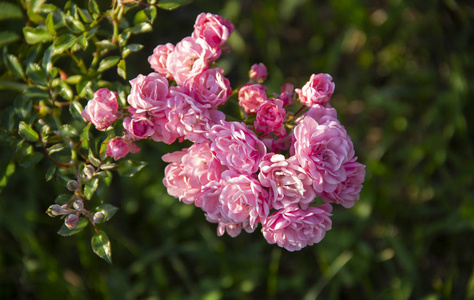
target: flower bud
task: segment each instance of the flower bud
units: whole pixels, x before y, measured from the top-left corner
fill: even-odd
[[[93,175],[95,171],[94,167],[91,165],[84,165],[84,167],[83,172],[85,176],[84,181],[87,182],[91,179],[92,179]]]
[[[74,229],[78,226],[79,222],[79,214],[71,214],[67,216],[65,220],[65,225],[70,229]]]
[[[78,212],[79,211],[83,210],[84,206],[83,201],[81,200],[76,200],[73,204],[74,210],[75,208]]]
[[[93,222],[98,224],[104,222],[105,220],[105,214],[101,211],[97,212],[96,212],[93,217]]]
[[[251,68],[249,72],[249,76],[252,81],[258,83],[262,83],[267,77],[267,70],[266,66],[262,63],[258,63],[260,64],[255,64],[251,66]]]
[[[54,204],[49,207],[46,213],[51,217],[54,217],[63,214],[63,209],[60,205],[56,204]]]
[[[68,190],[73,192],[77,190],[79,187],[79,185],[77,181],[75,180],[70,180],[69,182],[68,180],[67,186],[66,186]]]

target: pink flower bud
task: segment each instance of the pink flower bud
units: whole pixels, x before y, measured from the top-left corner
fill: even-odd
[[[84,209],[84,205],[82,200],[76,200],[73,204],[74,209],[78,211],[80,211]]]
[[[100,212],[96,212],[93,216],[93,222],[99,224],[103,222],[104,222],[105,218],[105,214],[103,212],[99,211]]]
[[[264,85],[256,84],[246,84],[240,89],[238,93],[239,105],[244,109],[247,114],[254,114],[263,102],[267,99],[266,88]]]
[[[68,190],[73,192],[77,190],[79,187],[79,185],[77,181],[75,180],[72,180],[68,181],[66,186]]]
[[[253,64],[249,72],[249,76],[252,81],[258,83],[262,83],[267,77],[267,70],[266,66],[262,63],[258,63],[260,64]]]
[[[85,108],[81,113],[81,116],[88,121],[92,122],[98,130],[103,130],[110,126],[121,115],[118,111],[118,105],[117,98],[118,96],[116,92],[110,91],[106,88],[102,88],[95,92],[93,99],[89,100],[89,101]]]
[[[278,99],[272,99],[264,101],[257,111],[256,117],[256,121],[254,123],[255,129],[260,132],[267,133],[273,132],[277,135],[281,137],[286,136],[286,132],[283,123],[285,116],[286,112],[283,106],[283,102]]]
[[[74,229],[78,226],[79,222],[79,214],[71,214],[67,216],[65,220],[65,225],[70,229]]]
[[[300,102],[306,106],[311,107],[316,104],[324,105],[327,104],[335,89],[335,85],[332,81],[332,77],[328,74],[313,74],[308,82],[300,89],[295,90],[299,97]]]
[[[108,142],[106,151],[106,155],[112,157],[116,160],[117,160],[126,156],[129,152],[136,153],[140,150],[135,144],[120,137],[115,137]]]

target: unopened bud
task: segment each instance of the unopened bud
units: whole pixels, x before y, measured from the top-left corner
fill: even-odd
[[[54,204],[49,207],[46,213],[51,217],[54,217],[62,214],[63,210],[61,206],[57,204]]]
[[[79,187],[79,185],[77,181],[75,180],[70,180],[69,182],[68,180],[67,186],[66,186],[68,190],[73,192],[77,190]]]
[[[86,182],[90,180],[92,178],[95,171],[94,167],[90,165],[85,165],[83,171],[83,172],[85,176],[84,181]]]
[[[101,211],[97,212],[96,212],[93,217],[93,222],[99,224],[103,222],[104,222],[105,218],[105,214]]]
[[[83,201],[81,200],[76,200],[73,204],[74,210],[75,208],[78,212],[79,211],[83,210],[84,206]]]
[[[79,223],[79,214],[71,214],[67,216],[65,220],[65,224],[69,229],[73,229],[77,227]]]

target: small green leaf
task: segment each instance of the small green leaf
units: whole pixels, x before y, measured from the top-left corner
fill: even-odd
[[[23,17],[22,10],[17,6],[7,2],[0,2],[0,20],[15,19],[19,19]]]
[[[78,134],[77,129],[74,127],[68,124],[65,124],[61,126],[60,131],[62,135],[66,137],[70,137],[77,136]]]
[[[57,144],[56,144],[48,148],[47,147],[47,151],[48,155],[52,155],[54,153],[59,152],[65,149],[64,145],[59,143]]]
[[[101,224],[102,223],[106,222],[112,218],[114,214],[118,211],[118,208],[110,204],[106,204],[103,204],[97,207],[96,212],[101,212],[104,214],[104,218],[99,222],[95,222]]]
[[[133,27],[132,32],[135,33],[135,34],[148,32],[152,30],[152,26],[147,22],[141,22],[143,23],[139,23]]]
[[[39,136],[37,132],[29,125],[27,124],[23,121],[22,120],[19,124],[19,129],[18,131],[21,136],[27,140],[31,142],[35,142],[39,141]]]
[[[155,6],[148,6],[148,7],[144,9],[144,11],[148,19],[148,22],[153,23],[155,21],[157,13],[157,10]]]
[[[79,221],[79,223],[76,228],[72,229],[69,229],[64,223],[61,227],[57,233],[62,236],[71,236],[76,234],[80,232],[87,226],[88,222],[88,220],[84,218],[80,218]]]
[[[122,51],[122,57],[125,58],[131,53],[134,52],[136,52],[142,49],[143,47],[143,45],[139,44],[130,44],[126,46],[125,46]]]
[[[16,78],[24,78],[25,74],[21,65],[17,57],[11,54],[8,54],[5,59],[7,68],[11,71]]]
[[[90,200],[93,196],[94,194],[97,189],[99,181],[99,178],[95,177],[85,184],[84,189],[84,195],[86,199]]]
[[[53,165],[49,167],[46,173],[45,178],[48,183],[53,177],[56,171],[56,165]]]
[[[47,73],[51,75],[51,79],[55,77],[56,74],[52,74],[54,73],[53,64],[51,60],[54,50],[54,46],[52,45],[50,45],[45,51],[43,56],[42,63],[42,67]]]
[[[85,28],[83,24],[78,20],[69,15],[65,15],[65,21],[66,25],[72,32],[76,33],[80,33],[85,31]]]
[[[126,65],[125,60],[121,59],[117,66],[117,74],[124,79],[126,79]]]
[[[69,194],[61,194],[56,197],[55,202],[56,204],[63,205],[69,202],[70,199],[71,201],[71,195]]]
[[[56,35],[56,31],[54,23],[54,12],[53,14],[52,12],[48,14],[45,21],[46,27],[50,34],[54,36]]]
[[[110,170],[115,168],[119,165],[115,163],[107,163],[102,165],[99,167],[103,170]]]
[[[63,81],[60,82],[61,89],[60,94],[65,100],[72,101],[74,94],[72,89]]]
[[[78,9],[79,14],[84,22],[86,23],[90,23],[94,20],[93,19],[91,15],[87,10],[78,8],[80,9]]]
[[[98,230],[96,234],[92,237],[91,243],[93,251],[100,257],[106,261],[110,264],[112,264],[111,253],[111,248],[110,241],[104,231]]]
[[[69,109],[71,114],[74,118],[82,120],[81,112],[83,111],[83,108],[80,102],[78,101],[72,101],[70,106]]]
[[[120,57],[118,56],[111,56],[102,60],[99,65],[98,72],[102,72],[116,65],[120,61]]]
[[[17,33],[6,31],[2,31],[4,32],[0,32],[0,46],[3,46],[1,45],[12,43],[18,40],[20,37]]]
[[[21,166],[25,168],[28,168],[34,165],[43,159],[44,156],[40,153],[36,152],[32,152],[32,153],[26,155],[20,159],[19,164]]]
[[[160,0],[158,6],[159,8],[169,10],[173,10],[183,5],[186,5],[192,2],[192,0]]]
[[[48,92],[41,89],[37,87],[29,87],[24,90],[24,95],[26,98],[45,99],[49,98],[49,96]]]
[[[145,167],[147,163],[142,161],[123,160],[119,163],[118,170],[117,168],[118,172],[121,176],[127,177],[131,177],[135,175],[138,172]]]
[[[35,28],[29,27],[24,27],[23,29],[23,33],[25,37],[26,42],[29,44],[34,44],[47,42],[52,40],[52,36],[48,31],[45,26],[39,26]]]
[[[44,87],[47,83],[45,75],[42,69],[38,64],[32,63],[30,64],[29,64],[26,71],[26,75],[30,78],[32,82],[38,85],[44,85]]]
[[[53,44],[54,52],[55,55],[60,54],[72,47],[75,43],[75,36],[71,34],[64,34],[59,37],[55,40]]]
[[[88,6],[89,10],[92,14],[96,14],[96,15],[100,14],[100,10],[98,5],[96,1],[94,0],[89,0]]]
[[[88,46],[88,41],[85,35],[85,34],[82,35],[76,38],[76,44],[80,46],[83,50],[86,50]]]

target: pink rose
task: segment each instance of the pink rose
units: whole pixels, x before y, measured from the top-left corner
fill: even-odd
[[[265,219],[269,215],[270,207],[268,201],[268,194],[266,190],[262,188],[261,184],[256,179],[249,175],[243,175],[231,170],[222,173],[222,179],[224,183],[224,187],[220,196],[219,195],[219,200],[221,207],[222,215],[233,222],[238,224],[248,221],[249,226],[254,230],[260,221]]]
[[[202,187],[210,182],[219,181],[221,177],[221,174],[224,169],[219,160],[215,158],[210,149],[210,143],[206,141],[202,143],[196,143],[189,147],[187,153],[182,157],[181,161],[183,164],[183,172],[189,177],[189,183],[193,186],[198,186]]]
[[[278,99],[271,99],[263,102],[257,110],[256,115],[256,121],[254,121],[254,125],[256,130],[260,132],[267,133],[273,132],[280,137],[286,136],[286,131],[283,125],[283,120],[284,122],[286,112],[283,106],[283,102]]]
[[[263,186],[269,188],[269,193],[273,208],[279,209],[293,205],[299,205],[303,209],[308,208],[309,204],[313,202],[316,194],[312,186],[312,180],[305,170],[299,166],[298,160],[294,156],[287,159],[281,154],[276,154],[270,153],[264,156],[260,164],[260,171],[258,178]]]
[[[197,40],[190,37],[186,37],[177,44],[173,52],[169,54],[166,62],[168,71],[171,74],[178,85],[184,85],[186,80],[189,80],[205,71],[209,66],[209,62],[213,54],[212,50],[205,40],[198,38]]]
[[[215,49],[219,49],[225,43],[233,31],[234,30],[234,26],[229,20],[225,19],[218,15],[207,13],[201,13],[197,18],[194,25],[194,30],[191,36],[196,39],[200,38],[206,41],[211,47]]]
[[[175,88],[169,90],[168,107],[166,110],[166,115],[169,121],[165,126],[167,130],[173,133],[177,133],[180,140],[186,139],[196,143],[206,140],[205,136],[212,126],[218,123],[226,117],[221,111],[210,109],[210,105],[204,105],[194,100],[191,96],[187,95],[183,89]]]
[[[298,122],[303,118],[307,116],[313,119],[319,124],[323,124],[327,122],[332,121],[339,122],[337,119],[337,113],[335,109],[333,108],[328,104],[324,106],[318,104],[314,104],[299,120],[295,121]]]
[[[154,69],[154,71],[167,78],[172,80],[173,79],[172,74],[168,71],[167,66],[167,58],[170,53],[174,51],[175,46],[174,45],[170,43],[166,43],[165,45],[158,45],[154,50],[152,55],[148,57],[148,61],[153,69]]]
[[[258,165],[263,157],[266,153],[266,148],[262,141],[260,141],[254,133],[246,127],[244,123],[234,122],[227,122],[223,121],[218,125],[214,125],[209,132],[207,136],[212,142],[211,149],[217,158],[225,165],[231,169],[243,174],[254,174],[258,169]]]
[[[123,127],[134,141],[148,138],[155,133],[153,122],[147,118],[145,114],[132,114],[132,118],[126,117],[123,122]]]
[[[262,83],[267,77],[267,70],[266,66],[262,63],[258,63],[260,64],[255,64],[251,66],[251,68],[249,72],[249,78],[254,82],[258,83]]]
[[[332,208],[329,204],[324,204],[317,207],[310,206],[305,211],[295,206],[290,206],[276,212],[269,216],[262,224],[262,232],[268,243],[277,245],[284,248],[289,251],[293,252],[320,242],[324,237],[327,231],[331,229],[332,223],[330,219]]]
[[[211,68],[198,75],[191,80],[186,83],[191,95],[199,102],[203,104],[210,104],[210,108],[214,109],[218,106],[225,103],[230,95],[232,94],[232,89],[231,89],[229,80],[223,76],[223,70],[218,68]]]
[[[151,73],[146,76],[140,74],[134,79],[130,81],[131,87],[131,91],[127,99],[128,103],[134,108],[136,109],[136,113],[142,113],[158,107],[162,107],[166,105],[165,99],[168,94],[168,79],[157,73]]]
[[[346,180],[338,184],[336,188],[333,192],[329,193],[325,192],[321,195],[322,199],[326,202],[341,204],[344,208],[349,208],[353,206],[355,201],[359,199],[360,192],[362,188],[362,184],[364,180],[365,176],[365,165],[356,162],[356,157],[354,159],[344,164],[344,168],[346,173]]]
[[[112,125],[115,120],[122,115],[118,111],[117,93],[109,90],[107,88],[103,88],[98,90],[94,93],[93,99],[89,100],[85,108],[81,113],[81,116],[88,121],[93,123],[98,130],[103,130]]]
[[[279,97],[277,98],[283,101],[283,107],[289,106],[290,105],[294,103],[296,99],[296,95],[294,91],[294,85],[290,83],[286,83],[282,86]]]
[[[192,204],[195,200],[196,195],[200,194],[200,186],[195,186],[191,185],[189,181],[189,177],[185,174],[184,169],[184,165],[182,161],[183,156],[187,154],[188,149],[184,149],[181,151],[177,151],[163,155],[162,160],[169,163],[165,169],[165,175],[163,179],[163,183],[167,190],[168,194],[179,199],[181,201],[187,204]]]
[[[246,84],[240,89],[238,93],[239,105],[244,109],[247,114],[254,114],[263,102],[268,99],[266,92],[266,88],[264,85],[256,84]]]
[[[351,160],[354,156],[354,151],[352,141],[343,126],[334,121],[330,121],[323,124],[318,124],[312,117],[306,117],[294,128],[294,138],[295,136],[294,151],[296,156],[301,166],[310,174],[313,179],[313,186],[317,193],[327,192],[330,193],[334,191],[338,184],[346,180],[346,173],[343,164]]]
[[[313,74],[308,82],[304,85],[302,89],[296,89],[296,92],[299,96],[300,102],[309,107],[310,107],[316,104],[324,105],[327,104],[335,89],[335,85],[332,81],[332,77],[328,74],[319,73],[321,74]]]
[[[112,139],[107,143],[106,155],[110,157],[112,157],[116,160],[117,160],[126,156],[129,152],[136,153],[140,151],[140,148],[135,145],[134,143],[124,139],[120,137],[116,137]]]
[[[179,136],[177,132],[168,130],[166,127],[169,121],[166,115],[166,109],[153,109],[149,111],[149,114],[154,128],[154,132],[151,136],[152,139],[157,142],[163,142],[169,145],[173,143]]]

